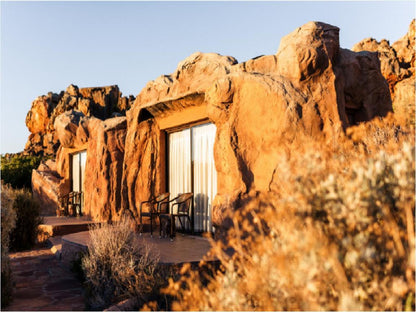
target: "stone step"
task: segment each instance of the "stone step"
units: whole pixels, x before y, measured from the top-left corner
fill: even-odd
[[[54,237],[49,237],[47,241],[48,246],[53,254],[60,260],[61,259],[62,247],[62,237],[60,236],[52,236]]]
[[[88,231],[90,226],[97,222],[92,221],[86,217],[44,217],[44,223],[39,226],[38,242],[45,242],[48,238],[57,236],[61,236],[84,231]]]

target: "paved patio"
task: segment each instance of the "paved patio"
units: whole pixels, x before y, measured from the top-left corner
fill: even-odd
[[[173,241],[168,238],[151,237],[149,233],[144,233],[138,238],[143,244],[150,245],[154,252],[159,255],[159,263],[164,264],[172,264],[193,263],[198,262],[203,259],[205,255],[207,255],[210,249],[210,244],[207,238],[197,236],[177,234]],[[86,251],[90,240],[89,232],[87,231],[62,236],[62,260],[67,261],[71,261],[77,252]],[[207,257],[206,261],[215,261],[216,259],[212,257]]]
[[[13,294],[13,300],[11,304],[2,310],[9,311],[77,311],[84,310],[85,306],[82,286],[67,266],[63,265],[51,251],[49,248],[42,248],[28,251],[12,253],[10,254],[13,279],[15,283]]]

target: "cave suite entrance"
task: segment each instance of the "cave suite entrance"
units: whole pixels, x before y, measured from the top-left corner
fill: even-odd
[[[168,133],[168,188],[172,198],[176,197],[179,193],[193,192],[194,196],[194,223],[195,231],[200,232],[212,232],[212,203],[217,191],[217,173],[215,168],[213,148],[215,139],[216,129],[215,125],[211,123],[205,123]],[[185,226],[189,229],[189,223]]]
[[[83,211],[84,205],[84,193],[85,173],[85,169],[87,153],[86,150],[81,151],[71,155],[71,192],[81,192],[81,211]]]

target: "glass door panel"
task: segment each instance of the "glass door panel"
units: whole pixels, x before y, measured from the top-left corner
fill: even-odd
[[[215,139],[216,129],[215,124],[204,124],[206,125],[196,126],[192,128],[192,149],[193,171],[193,188],[194,198],[195,220],[195,231],[211,232],[213,230],[211,222],[212,210],[212,203],[217,191],[217,173],[215,167],[213,148]]]
[[[217,175],[214,160],[213,149],[215,138],[216,128],[214,124],[205,124],[169,134],[169,189],[172,199],[181,193],[194,192],[194,205],[195,231],[213,231],[211,220],[212,212],[212,203],[217,191]],[[189,223],[185,226],[189,229]]]

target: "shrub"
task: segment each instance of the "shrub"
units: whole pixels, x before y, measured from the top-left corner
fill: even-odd
[[[1,178],[6,184],[10,184],[13,188],[17,189],[24,188],[31,188],[31,180],[32,170],[38,168],[42,158],[41,156],[26,156],[18,154],[9,154],[5,156],[1,155]]]
[[[12,280],[9,256],[9,251],[10,233],[15,225],[15,220],[16,216],[13,207],[13,197],[12,190],[7,186],[1,183],[1,306],[2,308],[6,306],[10,303],[11,299],[12,289]]]
[[[34,200],[31,193],[26,190],[14,190],[13,207],[16,214],[16,225],[10,234],[10,249],[13,250],[18,251],[32,248],[35,245],[38,233],[38,226],[44,221],[40,215],[40,206],[38,202]]]
[[[187,269],[179,281],[170,280],[165,292],[178,298],[171,308],[178,310],[414,310],[415,269],[414,212],[415,201],[414,196],[415,183],[414,132],[395,133],[381,126],[367,129],[365,140],[337,142],[328,149],[319,148],[319,144],[306,142],[289,157],[282,157],[269,192],[247,195],[242,206],[229,217],[233,225],[228,231],[226,243],[212,241],[212,251],[221,261],[222,269],[215,272],[207,285],[202,284],[200,273]]]
[[[90,230],[90,235],[91,241],[88,254],[82,260],[82,264],[85,275],[88,292],[88,303],[91,309],[102,309],[127,298],[134,298],[142,302],[146,302],[148,294],[152,293],[155,285],[154,274],[158,259],[151,251],[149,246],[140,241],[132,229],[134,228],[131,220],[124,216],[120,221],[113,224],[94,225]]]

